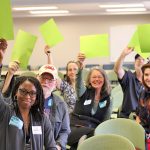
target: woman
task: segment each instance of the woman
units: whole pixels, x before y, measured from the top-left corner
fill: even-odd
[[[93,135],[93,132],[95,128],[96,128],[98,124],[110,118],[111,110],[112,107],[110,98],[110,94],[111,90],[109,82],[104,70],[95,68],[91,69],[88,75],[87,79],[86,86],[84,84],[82,78],[83,63],[85,58],[85,54],[80,53],[78,56],[79,64],[80,64],[79,71],[77,75],[76,84],[76,91],[79,99],[76,103],[74,111],[71,116],[71,133],[69,137],[68,144],[72,146],[72,147],[76,147],[77,143],[81,136],[85,134],[89,136],[88,137]]]
[[[142,68],[143,76],[142,81],[143,79],[143,84],[145,88],[141,94],[139,102],[139,106],[138,106],[136,114],[137,114],[136,121],[142,125],[145,129],[146,132],[149,136],[150,132],[150,63],[143,65]]]
[[[64,79],[60,79],[60,77],[57,81],[57,87],[59,91],[60,89],[61,95],[62,95],[64,99],[67,104],[69,112],[71,113],[73,111],[77,98],[75,91],[75,81],[76,75],[78,68],[78,63],[74,61],[70,61],[67,63],[66,70],[66,74],[64,75]],[[48,60],[48,64],[53,64],[51,53],[49,46],[46,45],[44,50],[47,56]]]
[[[0,128],[1,126],[0,139],[1,143],[0,145],[0,149],[10,150],[14,149],[15,150],[28,150],[32,149],[37,150],[42,150],[45,146],[45,150],[56,150],[55,144],[52,131],[51,129],[51,125],[48,118],[43,114],[43,106],[44,98],[42,88],[39,82],[36,78],[32,77],[23,76],[18,78],[17,79],[13,88],[11,97],[12,103],[11,105],[8,105],[3,99],[1,95],[0,100]]]

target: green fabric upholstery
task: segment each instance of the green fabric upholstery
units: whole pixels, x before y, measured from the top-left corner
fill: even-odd
[[[116,82],[114,81],[118,82],[118,79],[116,73],[112,70],[108,71],[107,72],[107,76],[111,83],[112,82]]]
[[[105,135],[100,135],[94,136],[85,140],[85,141],[81,143],[77,149],[78,150],[135,150],[135,148],[133,144],[128,139],[124,137],[119,135],[107,134]]]
[[[135,147],[140,149],[141,150],[145,150],[145,131],[143,127],[141,125],[134,121],[129,119],[121,118],[116,118],[118,119],[114,119],[108,120],[104,122],[97,126],[97,128],[95,130],[95,135],[106,134],[114,134],[123,136],[130,140],[134,145]]]
[[[35,73],[31,71],[26,71],[22,73],[21,72],[20,76],[29,76],[36,77],[36,73]]]
[[[115,110],[118,110],[121,105],[122,105],[123,97],[123,93],[120,85],[117,85],[116,87],[112,89],[111,93],[113,104],[113,111],[116,112]]]

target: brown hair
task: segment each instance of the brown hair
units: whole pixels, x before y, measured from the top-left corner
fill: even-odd
[[[111,91],[111,86],[107,76],[105,72],[102,68],[92,68],[89,73],[87,77],[86,84],[87,87],[92,88],[91,85],[90,81],[91,75],[94,70],[96,70],[100,72],[104,78],[104,83],[102,87],[101,93],[100,93],[102,97],[104,97],[110,95]]]
[[[148,64],[143,65],[141,69],[143,74],[142,79],[143,85],[148,89],[150,88],[145,84],[144,77],[144,73],[147,68],[150,68],[150,63],[146,63]]]
[[[68,72],[68,67],[70,63],[73,63],[77,65],[78,67],[78,63],[75,61],[69,61],[66,66],[66,75],[65,73],[64,78],[70,85],[71,83],[71,81],[68,75],[67,76]]]
[[[0,41],[0,49],[5,50],[7,47],[7,41],[5,39],[1,38]]]

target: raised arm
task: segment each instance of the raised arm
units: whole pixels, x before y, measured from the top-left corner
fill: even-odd
[[[10,62],[8,69],[8,72],[7,72],[5,80],[3,86],[2,90],[2,94],[4,94],[5,96],[5,94],[9,88],[10,86],[10,84],[15,73],[19,68],[19,63],[15,61],[11,62]]]
[[[4,52],[1,48],[0,50],[0,75],[1,77],[2,67],[2,62],[3,60]]]
[[[1,38],[0,41],[0,77],[1,75],[2,67],[2,63],[4,56],[5,51],[7,48],[7,41],[5,39]]]
[[[123,68],[123,64],[125,57],[133,51],[133,48],[129,47],[126,47],[122,52],[120,56],[116,62],[114,67],[114,71],[115,71],[119,79],[122,79],[125,73],[125,72]]]
[[[49,64],[53,64],[52,56],[51,53],[50,48],[47,44],[44,49],[44,51],[47,56],[47,63]]]
[[[86,57],[85,58],[85,54],[81,53],[79,53],[78,56],[77,60],[78,58],[78,66],[79,68],[76,79],[76,93],[78,97],[81,97],[84,93],[86,89],[86,88],[83,81],[82,75],[83,67],[83,63]]]

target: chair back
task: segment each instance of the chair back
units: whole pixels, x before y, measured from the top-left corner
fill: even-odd
[[[36,73],[32,71],[25,71],[21,73],[20,76],[29,76],[36,77]]]
[[[122,105],[123,97],[123,93],[120,85],[118,85],[112,89],[111,94],[113,102],[113,109],[117,109]]]
[[[119,118],[115,119],[111,119],[104,122],[97,126],[97,128],[95,130],[95,135],[106,134],[114,134],[123,136],[130,140],[134,145],[135,147],[140,149],[141,150],[145,150],[145,131],[143,127],[141,125],[134,121],[129,119],[122,118]]]
[[[131,141],[130,141],[126,138],[122,136],[118,135],[108,134],[104,134],[106,135],[97,135],[87,139],[78,146],[77,150],[135,150],[135,148]]]

